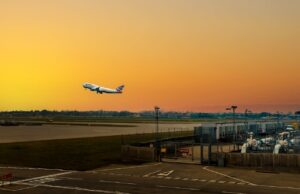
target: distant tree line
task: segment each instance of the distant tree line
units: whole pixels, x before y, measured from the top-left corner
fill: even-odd
[[[100,117],[98,118],[105,117],[125,117],[132,118],[136,117],[141,118],[153,118],[155,112],[151,111],[134,112],[126,111],[106,111],[102,110],[94,111],[60,111],[38,110],[31,111],[14,111],[0,112],[0,117],[49,117],[49,118],[54,117]],[[192,112],[160,112],[160,117],[168,119],[226,119],[234,117],[232,113],[214,113]],[[300,116],[300,111],[298,111],[293,114],[283,114],[263,112],[261,113],[250,113],[246,114],[242,113],[236,113],[235,117],[241,119],[245,118],[256,119],[266,118],[270,117],[275,118],[281,117],[279,118],[287,117],[292,118],[296,118]]]

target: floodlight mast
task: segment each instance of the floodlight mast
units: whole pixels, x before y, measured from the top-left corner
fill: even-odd
[[[159,114],[160,108],[157,106],[154,107],[155,112],[156,128],[156,139],[155,146],[157,155],[157,159],[160,160],[160,156],[159,158],[160,153],[159,146],[160,148],[159,143]]]

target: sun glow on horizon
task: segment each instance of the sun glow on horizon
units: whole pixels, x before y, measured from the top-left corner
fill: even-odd
[[[1,66],[0,81],[0,110],[32,110],[36,109],[63,110],[130,110],[134,111],[147,110],[158,104],[166,110],[193,111],[221,111],[222,107],[233,104],[256,107],[257,110],[265,107],[267,111],[294,111],[294,108],[300,108],[299,87],[300,57],[298,53],[300,49],[300,1],[263,1],[259,0],[249,1],[202,1],[190,0],[186,1],[172,0],[160,1],[156,0],[146,1],[98,1],[94,0],[82,1],[38,1],[26,0],[0,1],[0,62]],[[82,88],[84,81],[113,88],[123,84],[126,86],[122,95],[97,95]]]

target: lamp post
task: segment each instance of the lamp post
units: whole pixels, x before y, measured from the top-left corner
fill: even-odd
[[[233,116],[233,120],[234,134],[235,132],[234,137],[234,142],[235,142],[237,138],[236,139],[237,131],[236,124],[236,120],[235,115],[236,117],[235,113],[236,115],[236,110],[238,107],[234,105],[230,106],[232,107],[226,108],[226,110],[232,110]]]
[[[160,150],[159,146],[160,148],[159,143],[159,112],[160,108],[157,106],[154,107],[155,112],[156,128],[156,141],[155,146],[158,160],[160,161],[159,155],[160,151],[159,148]]]

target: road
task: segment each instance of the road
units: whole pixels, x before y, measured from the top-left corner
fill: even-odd
[[[283,173],[278,174],[268,173],[260,173],[253,170],[249,170],[229,168],[208,167],[199,165],[176,164],[170,163],[155,163],[151,164],[128,166],[113,166],[85,172],[29,168],[7,167],[0,167],[0,171],[2,175],[9,172],[13,173],[15,179],[10,182],[6,181],[0,189],[0,193],[7,194],[15,193],[18,194],[61,194],[66,193],[75,194],[104,193],[208,193],[239,194],[270,193],[274,194],[279,193],[300,193],[300,187],[299,185],[300,175]]]

